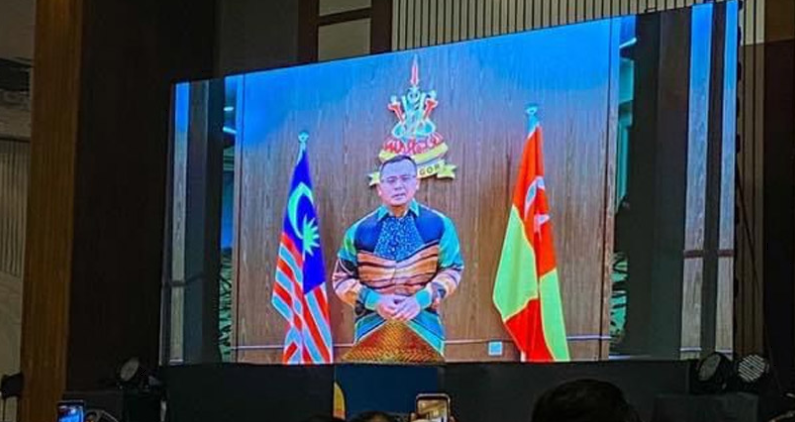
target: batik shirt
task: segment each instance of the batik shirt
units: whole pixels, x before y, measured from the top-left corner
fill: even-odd
[[[392,216],[386,207],[382,206],[353,225],[346,233],[341,247],[333,276],[334,289],[339,297],[355,309],[355,341],[359,341],[384,325],[386,321],[374,311],[381,296],[387,294],[406,296],[415,296],[422,310],[414,319],[405,324],[442,355],[444,346],[444,330],[439,312],[439,304],[458,287],[464,266],[458,238],[452,221],[441,213],[412,201],[406,214],[401,217]]]

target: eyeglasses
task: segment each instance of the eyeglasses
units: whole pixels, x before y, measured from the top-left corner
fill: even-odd
[[[390,176],[382,180],[382,182],[390,186],[396,186],[399,182],[404,185],[415,179],[418,176],[411,174],[405,174],[398,176]]]

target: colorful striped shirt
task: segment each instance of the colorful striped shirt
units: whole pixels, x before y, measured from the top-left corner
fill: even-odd
[[[443,356],[445,334],[439,311],[440,302],[454,292],[459,284],[464,265],[456,230],[451,220],[440,212],[412,201],[406,214],[401,217],[392,216],[384,205],[352,225],[346,233],[340,249],[333,277],[333,283],[336,294],[355,309],[355,339],[357,343],[384,325],[386,321],[374,311],[381,296],[387,294],[416,297],[422,310],[418,316],[405,324]]]

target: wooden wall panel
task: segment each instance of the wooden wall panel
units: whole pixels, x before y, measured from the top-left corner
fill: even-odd
[[[795,136],[795,85],[795,40],[765,43],[764,95],[763,168],[764,191],[763,196],[763,211],[764,225],[762,230],[764,254],[764,275],[762,309],[763,314],[766,352],[781,380],[782,388],[787,390],[795,386],[795,266],[792,261],[795,256],[795,220],[792,215],[795,208],[795,158],[792,153]]]
[[[459,361],[468,361],[515,362],[519,360],[519,352],[515,345],[510,340],[503,340],[503,352],[501,356],[490,356],[485,352],[488,340],[482,339],[478,340],[455,340],[448,342],[445,347],[445,355],[447,360],[452,362]],[[242,346],[236,350],[238,362],[281,364],[282,348],[281,344],[269,345]],[[591,357],[598,356],[598,340],[570,341],[570,351],[573,355]],[[335,344],[334,353],[337,357],[343,356],[351,348],[352,342],[342,344]]]
[[[763,160],[764,102],[764,44],[754,44],[742,47],[739,53],[743,71],[738,87],[740,114],[738,121],[739,143],[737,157],[737,225],[735,241],[737,252],[735,270],[737,282],[735,349],[738,353],[762,353],[764,349],[763,335],[762,288],[764,277],[764,271],[762,263],[764,259],[764,245],[762,237],[763,217]]]
[[[606,177],[609,37],[604,37],[583,48],[604,50],[604,56],[589,70],[604,82],[574,90],[565,88],[565,80],[535,80],[504,95],[499,106],[478,99],[493,97],[493,76],[470,61],[459,62],[445,50],[429,50],[420,56],[421,87],[438,91],[441,104],[432,117],[451,149],[446,159],[458,167],[455,180],[423,180],[417,199],[447,214],[456,222],[467,266],[461,288],[442,305],[449,341],[509,339],[490,300],[519,159],[526,135],[526,117],[522,112],[527,101],[539,103],[546,144],[547,185],[550,199],[567,328],[569,336],[601,336],[603,314],[604,240]],[[273,73],[274,95],[294,107],[275,121],[266,119],[262,108],[254,109],[252,103],[265,100],[246,94],[243,107],[256,117],[244,118],[239,175],[240,186],[238,240],[240,259],[236,275],[237,347],[246,349],[238,355],[243,361],[278,362],[278,354],[268,353],[269,348],[283,343],[283,322],[270,304],[275,260],[292,165],[298,150],[297,134],[304,129],[310,131],[309,153],[324,251],[329,275],[345,229],[379,204],[375,192],[366,188],[366,174],[374,168],[381,143],[395,119],[385,108],[390,96],[405,91],[412,54],[398,56],[406,73],[386,75],[366,65],[349,72],[342,61],[334,85],[346,88],[332,105],[322,103],[316,87],[305,87],[305,82]],[[352,311],[329,292],[336,343],[352,343]],[[600,353],[598,341],[591,346],[572,346],[574,359],[597,359]],[[463,86],[454,72],[472,72],[478,79]],[[247,133],[262,133],[264,124],[272,125],[267,139],[247,139]],[[246,76],[246,91],[257,79],[269,76]],[[485,357],[485,347],[469,356]],[[492,61],[493,57],[485,56],[477,60]],[[515,76],[499,75],[509,81]]]
[[[393,0],[392,50],[402,50],[522,31],[599,19],[683,8],[703,3],[704,0],[577,0],[572,1],[554,0]],[[752,7],[759,3],[763,5],[764,1],[749,0],[744,3]],[[727,0],[715,0],[714,3],[721,3]],[[776,22],[779,27],[784,25]]]
[[[570,341],[569,346],[570,352],[573,357],[580,357],[581,360],[585,356],[591,360],[597,360],[602,352],[601,342],[598,340],[583,340],[581,341]]]
[[[745,2],[740,14],[742,43],[738,56],[742,70],[739,74],[738,93],[739,108],[737,157],[736,200],[737,219],[735,240],[736,258],[734,267],[735,283],[735,322],[734,351],[741,354],[764,353],[763,327],[764,321],[762,307],[764,275],[763,262],[765,253],[762,232],[764,222],[763,209],[764,182],[763,177],[763,157],[765,62],[765,35],[766,7],[776,8],[787,2],[758,1]],[[776,19],[783,18],[787,14],[778,14]]]
[[[793,136],[793,51],[795,20],[792,10],[793,4],[788,1],[756,1],[746,6],[743,21],[743,38],[747,44],[739,50],[742,69],[738,91],[740,102],[736,197],[738,214],[735,236],[737,254],[734,268],[735,280],[735,351],[741,354],[762,353],[772,358],[780,388],[791,388],[793,381],[792,246],[793,242],[792,205],[792,158],[790,153]]]
[[[682,307],[682,327],[680,355],[683,359],[696,358],[700,357],[701,347],[701,318],[702,292],[703,258],[698,258],[684,259],[684,269]]]
[[[792,142],[795,137],[795,51],[795,18],[792,1],[767,1],[763,8],[765,45],[763,51],[757,50],[753,60],[757,63],[762,62],[761,83],[754,86],[761,97],[764,111],[756,116],[762,125],[761,136],[756,132],[749,145],[760,160],[753,173],[745,173],[746,178],[762,187],[760,210],[746,226],[754,226],[761,235],[761,242],[756,243],[764,256],[756,255],[756,262],[762,269],[763,277],[741,279],[742,284],[756,288],[762,294],[752,297],[755,301],[743,301],[752,311],[752,315],[762,317],[750,323],[758,323],[756,327],[742,320],[744,328],[757,328],[765,353],[770,359],[780,389],[789,391],[795,384],[795,312],[795,268],[792,263],[795,252],[795,223],[793,219],[795,182]]]
[[[734,257],[721,257],[719,261],[718,276],[718,286],[716,326],[716,341],[715,346],[717,351],[724,353],[731,354],[734,350],[734,279],[733,275],[734,263]]]

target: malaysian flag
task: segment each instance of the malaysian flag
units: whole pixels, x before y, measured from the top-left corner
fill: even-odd
[[[287,321],[282,360],[284,364],[316,364],[333,362],[333,348],[325,280],[325,270],[321,247],[317,215],[315,210],[306,149],[307,133],[302,133],[299,137],[301,145],[297,162],[293,172],[279,248],[272,302],[274,306]]]

